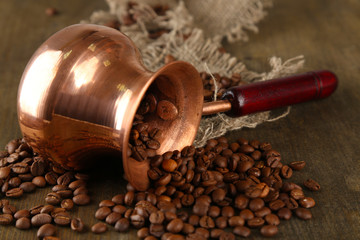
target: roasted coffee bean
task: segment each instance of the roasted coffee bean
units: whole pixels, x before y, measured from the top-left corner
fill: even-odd
[[[213,219],[211,217],[207,216],[202,216],[199,221],[200,226],[207,229],[211,228],[210,229],[215,227],[215,223]]]
[[[66,212],[61,212],[55,215],[54,220],[54,222],[58,225],[65,226],[69,225],[71,221],[71,217],[69,213],[65,211]]]
[[[148,171],[147,173],[149,178],[152,180],[156,181],[157,180],[162,176],[162,174],[161,170],[160,170],[156,167],[153,168],[149,170]]]
[[[24,230],[29,229],[31,227],[31,223],[29,218],[27,217],[21,217],[17,219],[15,224],[16,228]]]
[[[31,218],[31,224],[36,227],[37,227],[41,226],[45,224],[51,223],[52,219],[52,217],[48,214],[44,213],[40,213],[36,215]]]
[[[258,188],[255,186],[251,186],[245,190],[245,195],[248,197],[254,199],[252,198],[256,198],[260,197],[261,193],[262,195],[262,190]]]
[[[130,227],[130,223],[128,219],[124,218],[122,218],[118,220],[115,225],[115,230],[119,232],[124,232],[128,231],[129,227]]]
[[[230,217],[234,216],[235,213],[233,207],[229,206],[224,206],[226,207],[223,207],[221,211],[221,215],[225,217]]]
[[[95,224],[91,227],[91,231],[96,234],[100,234],[106,232],[108,229],[107,225],[101,222]]]
[[[304,194],[302,190],[300,189],[293,189],[292,191],[291,189],[290,196],[296,200],[300,200],[300,199],[304,198]]]
[[[65,173],[59,177],[57,179],[57,184],[60,185],[68,185],[71,181],[73,178],[73,174],[70,172],[66,172],[68,173]]]
[[[36,205],[38,206],[33,207],[29,210],[31,215],[33,216],[40,213],[42,209],[44,206],[45,205]]]
[[[271,213],[271,209],[267,207],[264,207],[254,213],[256,217],[264,217],[269,214]]]
[[[275,200],[269,203],[269,208],[274,211],[276,211],[285,206],[285,204],[282,200],[278,199],[276,200]]]
[[[174,170],[176,169],[178,165],[177,166],[177,162],[172,159],[166,159],[162,161],[162,167],[165,171],[170,172],[176,171]]]
[[[262,227],[261,226],[260,232],[262,236],[267,237],[271,237],[275,236],[278,232],[278,230],[277,226],[273,225],[266,225]]]
[[[227,222],[228,218],[223,216],[219,217],[218,216],[215,220],[215,224],[217,228],[223,229],[227,227]]]
[[[247,220],[247,225],[251,228],[257,228],[263,226],[265,222],[263,218],[257,217],[255,217],[252,219]]]
[[[249,220],[254,218],[254,213],[248,209],[244,209],[240,211],[239,216],[243,218],[245,220]]]
[[[150,139],[146,141],[146,146],[150,149],[156,150],[160,148],[160,143],[158,141],[153,139]]]
[[[219,216],[221,212],[221,209],[217,206],[210,206],[208,212],[208,216],[209,216],[213,218],[215,218]]]
[[[295,213],[297,217],[304,220],[308,220],[312,218],[312,214],[311,211],[305,208],[297,208],[296,210],[295,208]]]
[[[272,225],[276,225],[276,226],[280,224],[280,220],[278,216],[274,214],[269,214],[264,217],[266,218],[264,218],[267,223],[267,224]]]
[[[150,223],[157,224],[162,224],[163,220],[164,222],[165,217],[163,212],[161,211],[157,211],[152,213],[151,212],[149,219]]]
[[[245,222],[243,218],[239,216],[233,216],[228,219],[228,224],[230,227],[243,226]]]
[[[86,194],[80,194],[75,196],[74,195],[73,199],[72,199],[75,204],[78,205],[82,206],[83,205],[87,205],[89,204],[91,200],[89,196]]]
[[[283,178],[287,179],[291,178],[291,177],[293,173],[292,167],[291,169],[289,166],[285,165],[283,165],[281,169],[281,174]]]
[[[156,237],[160,238],[164,233],[164,226],[159,224],[150,224],[149,230],[150,234]]]
[[[16,207],[13,205],[8,204],[8,205],[3,206],[2,212],[5,214],[10,214],[12,215],[16,213]]]
[[[37,176],[32,179],[32,183],[38,187],[40,187],[41,188],[46,186],[46,181],[44,177],[42,176]]]
[[[14,188],[12,189],[7,191],[6,193],[6,197],[13,198],[18,198],[22,196],[23,194],[23,189],[19,188]]]
[[[111,209],[108,207],[102,207],[98,209],[95,214],[95,218],[99,220],[103,220],[111,213]]]
[[[76,189],[80,187],[86,187],[86,182],[83,180],[78,180],[71,182],[68,186],[70,189],[74,191]]]
[[[71,198],[73,196],[73,192],[70,190],[60,190],[56,192],[60,197],[64,199],[65,198]],[[76,196],[75,194],[74,196]]]
[[[220,235],[219,238],[219,240],[235,240],[235,235],[232,233],[223,231]]]
[[[181,232],[181,231],[183,227],[183,221],[181,219],[177,218],[176,218],[172,220],[167,224],[166,229],[168,231],[172,233],[177,233]]]
[[[311,208],[315,206],[315,202],[313,198],[309,197],[305,197],[305,198],[299,200],[299,203],[302,207],[307,208]]]
[[[51,236],[55,235],[56,231],[56,227],[54,225],[50,224],[45,224],[43,225],[38,229],[37,236],[40,240],[41,239],[47,236]]]
[[[68,190],[68,187],[65,185],[56,185],[52,187],[52,191],[55,192],[61,191],[64,190]]]
[[[24,192],[29,193],[27,192],[32,192],[36,189],[36,185],[31,182],[24,182],[20,184],[19,189],[20,187],[23,191]]]
[[[13,220],[13,216],[11,214],[3,213],[5,214],[1,214],[0,217],[0,225],[7,225],[11,224]]]
[[[278,217],[281,219],[289,220],[291,218],[292,214],[291,210],[287,208],[281,208],[277,213]]]
[[[132,214],[130,217],[130,219],[131,225],[138,229],[144,226],[145,222],[145,220],[143,216],[136,214]]]
[[[80,187],[76,189],[75,189],[72,194],[74,195],[72,196],[76,196],[82,194],[88,195],[88,189],[85,187]],[[66,191],[65,189],[64,191]]]
[[[113,202],[118,205],[123,205],[124,203],[124,194],[117,194],[119,195],[115,195],[111,200]]]
[[[28,164],[27,164],[24,162],[19,162],[21,163],[17,163],[13,165],[11,169],[14,173],[19,174],[23,174],[28,172],[30,168],[29,168]]]
[[[243,195],[238,195],[235,199],[234,201],[235,207],[241,210],[241,209],[245,209],[248,205],[249,201],[249,198]]]
[[[124,199],[124,203],[128,206],[132,206],[134,201],[135,195],[136,194],[132,191],[130,191],[126,193]]]
[[[34,177],[29,173],[25,173],[27,174],[19,174],[18,176],[22,181],[27,182],[31,182]]]
[[[51,210],[51,215],[54,219],[55,218],[57,214],[61,213],[66,212],[66,209],[62,208],[54,208],[52,212]]]
[[[106,217],[105,222],[109,224],[110,225],[114,225],[122,216],[121,214],[116,212],[113,212],[111,213]]]
[[[3,183],[1,187],[1,192],[3,193],[7,192],[9,188],[9,184],[8,181],[7,181]]]
[[[83,232],[84,228],[84,224],[80,218],[73,218],[71,221],[70,225],[72,230],[78,232]]]
[[[81,180],[88,181],[90,178],[88,174],[78,172],[78,174],[77,172],[74,176],[77,180]]]
[[[162,185],[164,186],[170,183],[171,179],[171,174],[167,173],[166,173],[156,181],[155,185],[158,186],[162,186]]]
[[[34,161],[31,166],[30,169],[32,175],[35,176],[40,176],[44,174],[45,170],[45,162],[42,160],[37,160],[39,161]]]
[[[113,207],[112,210],[114,212],[121,213],[119,214],[124,214],[126,212],[127,208],[125,206],[121,205],[117,205]]]
[[[318,191],[320,190],[320,186],[315,180],[311,179],[308,179],[303,183],[306,188],[312,191]]]
[[[74,204],[72,200],[70,199],[64,199],[63,201],[62,199],[60,206],[65,209],[67,210],[71,210],[74,206]]]
[[[45,199],[46,203],[53,205],[59,205],[61,201],[61,196],[58,194],[54,192],[50,192],[52,193],[48,193]]]
[[[109,200],[102,200],[99,204],[100,209],[102,207],[108,207],[110,208],[116,205],[115,204],[113,201]]]
[[[52,212],[55,208],[53,205],[46,205],[42,207],[40,213],[48,213],[48,214]]]
[[[233,229],[233,233],[239,236],[246,238],[250,236],[251,232],[252,231],[248,228],[244,226],[238,226]]]
[[[25,209],[21,209],[23,210],[19,210],[14,214],[14,218],[16,219],[25,218],[29,218],[30,216],[30,211]]]
[[[141,146],[137,146],[133,148],[132,155],[134,159],[141,162],[147,160],[148,156],[147,157],[147,153],[144,148],[140,147]]]
[[[225,230],[214,228],[216,229],[212,229],[210,232],[210,237],[214,239],[218,239],[220,236],[224,231]]]
[[[156,110],[156,112],[159,117],[164,120],[174,120],[178,115],[178,110],[176,106],[172,103],[169,101],[165,100],[161,100],[160,102],[159,100]]]
[[[150,232],[149,234],[149,228],[145,227],[140,229],[137,231],[137,236],[142,239],[147,238],[145,237],[149,236]]]
[[[253,211],[254,212],[259,210],[263,208],[265,204],[263,200],[264,199],[258,198],[254,198],[256,199],[251,199],[249,203],[249,209]]]
[[[290,166],[293,170],[297,170],[297,171],[301,170],[305,167],[306,163],[305,161],[295,161],[293,162],[292,162],[289,164],[289,168]]]
[[[0,179],[5,179],[10,175],[11,169],[10,167],[1,167],[0,170]]]
[[[195,234],[198,236],[201,236],[205,238],[206,239],[208,239],[210,237],[210,233],[207,229],[199,227],[200,228],[196,228],[195,230]],[[198,237],[196,238],[194,239],[201,239]]]
[[[46,236],[42,239],[45,240],[60,240],[60,238],[53,236]]]

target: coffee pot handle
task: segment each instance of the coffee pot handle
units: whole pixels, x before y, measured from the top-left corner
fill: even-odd
[[[309,72],[304,74],[287,77],[265,81],[258,82],[251,84],[241,86],[233,87],[227,90],[222,97],[222,102],[227,101],[231,104],[231,109],[225,113],[231,116],[236,117],[258,112],[270,110],[303,102],[327,97],[333,93],[337,87],[337,78],[335,74],[329,71],[323,70],[324,71]]]

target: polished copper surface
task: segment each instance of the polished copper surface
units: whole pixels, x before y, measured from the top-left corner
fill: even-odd
[[[81,169],[87,166],[92,156],[105,153],[122,154],[123,167],[127,178],[132,185],[139,190],[145,190],[149,183],[147,172],[149,165],[148,161],[139,162],[129,158],[127,154],[130,131],[136,111],[145,93],[150,87],[159,94],[161,100],[169,100],[176,105],[178,112],[176,118],[171,120],[163,120],[155,114],[149,115],[146,120],[151,126],[159,128],[164,131],[161,147],[157,153],[161,153],[171,150],[180,149],[193,142],[201,117],[203,101],[202,88],[202,82],[198,73],[190,64],[178,61],[168,64],[160,69],[155,73],[149,71],[143,66],[140,54],[130,39],[118,31],[107,27],[85,24],[78,24],[66,28],[56,33],[40,46],[29,62],[23,74],[18,93],[18,116],[21,129],[25,138],[33,148],[37,152],[60,164],[66,168]],[[106,164],[106,159],[102,159],[99,164]]]
[[[231,110],[232,106],[229,100],[217,100],[219,101],[207,102],[203,103],[203,106],[202,115],[210,115],[221,112],[226,112]]]

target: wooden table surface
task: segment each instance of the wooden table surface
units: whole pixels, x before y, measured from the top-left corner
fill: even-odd
[[[302,221],[294,218],[280,225],[278,239],[360,239],[360,92],[360,42],[360,2],[356,0],[304,0],[300,1],[290,0],[277,0],[273,9],[269,10],[269,15],[259,24],[260,34],[250,34],[250,41],[226,46],[227,50],[242,59],[252,69],[259,71],[270,70],[266,63],[269,56],[275,55],[285,59],[304,54],[306,61],[305,71],[323,69],[330,69],[338,75],[339,87],[333,96],[327,99],[295,106],[287,117],[275,122],[262,124],[254,129],[245,129],[227,134],[233,139],[241,137],[271,142],[275,149],[281,152],[285,162],[304,160],[308,163],[304,171],[295,174],[294,181],[300,183],[309,177],[316,179],[323,186],[320,192],[306,194],[316,199],[317,207],[312,210],[314,218],[309,221]],[[23,70],[28,60],[39,45],[54,32],[66,26],[87,18],[94,10],[108,8],[103,0],[88,1],[84,0],[71,1],[53,0],[51,4],[60,10],[61,14],[54,17],[48,17],[43,13],[50,3],[46,0],[0,0],[0,93],[0,146],[4,146],[11,139],[21,136],[18,125],[16,111],[16,102],[17,88]],[[89,225],[95,223],[94,213],[98,202],[124,190],[120,176],[114,173],[109,177],[102,173],[90,187],[93,198],[92,205],[75,209],[74,216],[79,216]],[[125,234],[120,234],[112,230],[103,235],[97,236],[88,231],[82,234],[72,232],[69,228],[58,227],[58,235],[63,239],[136,239],[135,231]],[[21,231],[12,226],[7,228],[0,226],[0,239],[36,239],[36,230]],[[18,209],[34,206],[43,202],[43,197],[50,190],[46,187],[13,202]],[[261,238],[257,231],[253,231],[253,239]]]

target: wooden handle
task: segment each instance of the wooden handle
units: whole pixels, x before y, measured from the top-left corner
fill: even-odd
[[[230,101],[232,106],[230,111],[226,112],[231,116],[237,117],[257,112],[264,111],[312,100],[324,98],[332,94],[335,90],[337,86],[337,78],[335,74],[329,71],[317,71],[289,77],[254,83],[238,87],[234,87],[227,90],[222,98]]]

